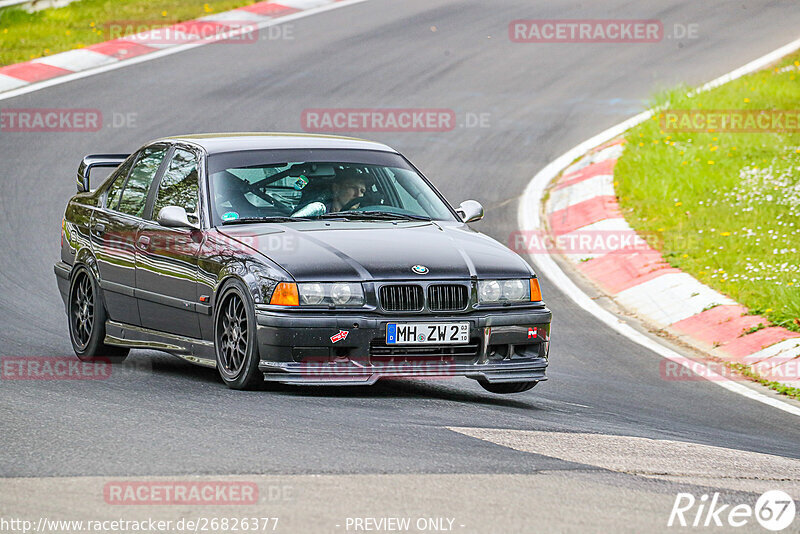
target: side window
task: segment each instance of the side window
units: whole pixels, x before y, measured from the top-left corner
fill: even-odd
[[[107,191],[105,206],[110,209],[116,210],[127,175],[136,157],[134,156],[129,158],[119,167],[113,173],[111,180],[112,182]]]
[[[139,217],[143,215],[149,188],[158,169],[167,151],[167,147],[163,146],[145,148],[134,165],[121,198],[118,210],[127,214]]]
[[[423,213],[438,219],[446,220],[452,217],[444,204],[438,201],[432,190],[428,189],[416,173],[406,169],[394,168],[384,168],[389,179],[389,186],[395,190],[402,204],[401,208],[419,214]]]
[[[199,188],[198,181],[198,164],[197,157],[192,152],[178,148],[174,152],[168,168],[162,177],[153,211],[153,219],[157,219],[160,210],[167,206],[179,206],[185,209],[190,222],[195,223],[199,222],[198,197]]]

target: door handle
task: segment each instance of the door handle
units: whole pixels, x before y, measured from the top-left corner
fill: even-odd
[[[141,235],[138,239],[138,244],[140,249],[145,250],[147,250],[150,244],[150,239],[149,237],[145,235]]]
[[[96,223],[93,227],[94,231],[97,236],[102,236],[105,232],[106,226],[102,223]]]

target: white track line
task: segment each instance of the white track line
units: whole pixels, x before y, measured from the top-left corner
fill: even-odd
[[[364,2],[368,0],[343,0],[340,1],[275,18],[246,27],[215,35],[211,38],[198,42],[188,43],[154,52],[117,62],[35,83],[7,91],[0,94],[0,101],[83,78],[141,63],[188,50],[248,33],[268,27],[281,24],[309,16],[339,8]],[[284,5],[289,5],[285,2],[280,3]]]
[[[518,209],[518,224],[522,231],[542,228],[540,212],[544,191],[551,182],[574,161],[592,149],[619,136],[629,129],[650,118],[655,110],[648,110],[618,124],[577,145],[547,165],[532,178],[525,190]],[[644,347],[689,369],[698,369],[699,362],[689,359],[634,329],[600,306],[571,281],[549,254],[537,254],[529,256],[540,272],[577,304],[609,327]],[[745,385],[728,379],[707,367],[703,371],[704,377],[723,388],[751,399],[781,410],[800,417],[800,408],[776,398],[757,391]],[[758,70],[799,49],[800,38],[735,70],[701,86],[696,92],[706,91]]]

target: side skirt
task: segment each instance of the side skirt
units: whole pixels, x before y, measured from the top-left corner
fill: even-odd
[[[112,321],[106,321],[106,336],[103,343],[110,345],[141,349],[151,349],[165,351],[192,363],[212,368],[216,368],[216,359],[213,342],[167,333],[145,328]]]

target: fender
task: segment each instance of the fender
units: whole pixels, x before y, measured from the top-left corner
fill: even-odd
[[[212,302],[213,307],[217,297],[231,279],[236,279],[243,283],[248,289],[255,304],[268,303],[273,291],[281,280],[275,276],[277,273],[271,272],[254,262],[247,262],[251,264],[246,267],[242,263],[236,262],[225,265],[219,273],[217,281],[214,288],[214,298]]]
[[[77,259],[71,270],[70,273],[70,289],[75,275],[81,268],[88,269],[97,282],[98,292],[97,298],[102,305],[104,310],[106,309],[105,297],[104,293],[100,287],[100,278],[96,260],[90,250],[84,248],[79,251],[81,259]],[[69,302],[66,305],[68,315],[69,313]]]
[[[99,283],[101,279],[95,256],[88,246],[84,246],[76,252],[75,261],[71,271],[70,277],[70,281],[79,266],[83,266],[89,269],[91,273]]]

